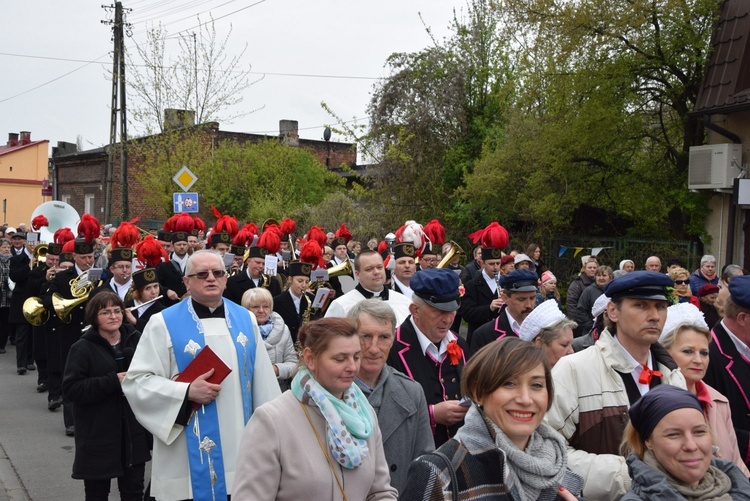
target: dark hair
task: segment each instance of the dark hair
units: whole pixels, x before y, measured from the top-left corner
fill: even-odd
[[[330,317],[310,322],[302,326],[298,333],[298,341],[303,349],[310,348],[313,357],[317,357],[327,349],[332,339],[338,336],[345,337],[357,336],[357,329],[356,322],[352,319]],[[300,356],[300,363],[304,365],[304,360]]]
[[[539,244],[533,243],[532,243],[527,246],[526,253],[526,255],[530,257],[533,261],[533,255],[536,250],[540,248]]]
[[[546,387],[548,395],[548,402],[547,411],[551,407],[554,395],[553,383],[550,366],[542,347],[515,337],[507,337],[486,345],[470,358],[462,371],[461,384],[462,394],[477,402],[492,393],[506,382],[530,371],[542,363],[544,368]]]
[[[101,309],[111,306],[118,307],[124,312],[125,306],[123,302],[117,293],[108,291],[102,291],[91,296],[88,301],[85,310],[85,322],[95,328],[98,328],[98,314]]]
[[[380,254],[376,251],[367,249],[362,251],[355,257],[354,262],[354,270],[356,271],[360,271],[360,263],[362,258],[367,256],[376,255],[380,256]]]

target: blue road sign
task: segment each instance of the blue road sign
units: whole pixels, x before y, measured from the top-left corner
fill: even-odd
[[[173,193],[173,212],[176,213],[199,213],[198,193],[192,192],[187,192],[185,193]]]

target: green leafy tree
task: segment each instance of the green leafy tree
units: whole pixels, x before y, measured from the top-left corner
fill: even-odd
[[[705,196],[687,193],[687,172],[689,147],[703,142],[704,134],[700,118],[689,115],[695,103],[709,49],[709,41],[717,4],[707,0],[612,1],[586,0],[572,2],[501,0],[496,6],[503,14],[504,26],[516,35],[519,90],[503,136],[489,145],[462,192],[463,202],[480,205],[485,215],[498,214],[530,224],[538,235],[566,231],[581,211],[592,211],[602,216],[578,227],[587,231],[624,232],[622,221],[627,221],[630,232],[641,236],[680,237],[699,234],[706,214]]]
[[[427,220],[439,216],[446,225],[460,225],[466,217],[455,210],[457,188],[463,185],[464,176],[472,171],[487,137],[498,133],[504,122],[504,111],[512,95],[513,81],[507,55],[507,41],[499,35],[497,24],[499,17],[490,0],[474,0],[469,3],[465,16],[454,15],[451,36],[417,53],[399,53],[391,55],[386,62],[392,74],[376,87],[369,107],[370,129],[366,138],[366,149],[377,158],[378,168],[372,170],[367,189],[357,194],[367,203],[383,207],[374,215],[384,227],[397,227],[407,219]]]

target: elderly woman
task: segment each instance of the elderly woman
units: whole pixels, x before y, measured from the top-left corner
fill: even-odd
[[[360,366],[361,345],[354,320],[339,318],[326,318],[303,325],[299,333],[299,341],[303,347],[303,365],[292,381],[292,390],[257,409],[246,426],[240,445],[232,497],[237,499],[314,500],[367,500],[396,499],[396,491],[390,484],[388,466],[383,452],[382,437],[374,411],[354,381]]]
[[[629,259],[625,259],[619,262],[619,270],[623,271],[623,272],[627,273],[631,272],[635,270],[635,262]]]
[[[706,321],[709,326],[712,327],[722,319],[715,304],[717,300],[720,291],[719,287],[713,284],[705,284],[698,290],[699,306],[700,310],[703,312]]]
[[[579,275],[573,279],[567,291],[566,304],[567,315],[571,318],[578,318],[579,300],[585,289],[595,283],[595,276],[598,265],[596,258],[589,256],[584,263]],[[588,314],[588,310],[583,313]]]
[[[8,340],[9,328],[8,318],[9,316],[11,291],[8,285],[10,263],[11,251],[11,243],[9,239],[5,238],[0,238],[0,354],[6,353],[6,345]]]
[[[690,283],[690,287],[692,294],[696,295],[701,287],[706,284],[712,284],[718,286],[719,280],[716,267],[716,258],[712,255],[705,255],[701,257],[700,268],[694,271],[689,277]]]
[[[431,500],[458,499],[478,499],[479,492],[487,499],[539,500],[576,499],[573,494],[580,495],[583,484],[582,478],[566,469],[567,449],[563,438],[542,421],[554,398],[550,368],[543,350],[539,347],[515,337],[507,337],[484,346],[464,366],[461,383],[463,395],[472,399],[464,423],[455,436],[433,453],[422,456],[413,462],[409,469],[408,483],[400,499],[427,499]]]
[[[709,363],[709,344],[711,340],[711,334],[701,312],[691,304],[682,303],[668,307],[667,318],[659,341],[668,351],[679,367],[686,381],[688,391],[696,395],[705,414],[718,448],[716,456],[734,462],[747,477],[750,473],[744,463],[740,454],[731,416],[731,412],[727,398],[709,385],[703,382]]]
[[[519,336],[523,340],[530,341],[543,348],[545,355],[550,367],[554,367],[559,359],[574,352],[572,345],[573,339],[573,332],[577,323],[569,319],[560,311],[557,302],[553,300],[548,300],[538,306],[526,317],[521,326]]]
[[[671,269],[668,274],[673,280],[675,284],[674,291],[679,303],[689,303],[699,308],[700,308],[700,301],[692,292],[690,288],[690,274],[687,269],[679,267]]]
[[[291,388],[291,380],[297,370],[298,358],[295,351],[290,331],[279,314],[273,311],[273,298],[270,292],[266,288],[257,287],[246,290],[241,298],[241,305],[252,312],[255,316],[278,382],[282,392]]]
[[[600,296],[604,294],[604,289],[609,282],[614,278],[612,268],[605,265],[601,265],[597,267],[595,274],[595,283],[583,291],[579,300],[576,316],[572,318],[578,323],[578,327],[575,331],[575,337],[579,337],[589,332],[594,323],[591,311],[595,302]]]
[[[712,456],[712,438],[710,429],[698,398],[692,393],[674,386],[663,384],[651,390],[638,400],[629,410],[630,421],[625,430],[624,452],[630,451],[627,461],[632,482],[631,491],[623,497],[621,501],[648,500],[673,500],[684,499],[690,501],[714,500],[723,501],[750,500],[750,483],[747,478],[732,462]]]
[[[85,320],[91,326],[70,349],[64,371],[63,392],[74,404],[75,434],[75,455],[72,478],[84,480],[85,500],[108,500],[111,480],[116,477],[121,499],[133,501],[143,499],[145,464],[150,458],[147,432],[137,421],[121,389],[121,384],[135,351],[140,335],[131,325],[123,324],[124,303],[115,292],[100,292],[89,299],[85,312]]]

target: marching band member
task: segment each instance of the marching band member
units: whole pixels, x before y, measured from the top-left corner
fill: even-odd
[[[137,331],[142,332],[151,317],[165,308],[164,304],[157,298],[160,294],[160,288],[157,275],[157,270],[153,268],[147,268],[133,273],[133,298],[125,303],[126,308],[125,315],[128,322],[134,325]],[[144,303],[148,303],[153,300],[155,301],[144,306]],[[130,311],[131,307],[136,307]]]
[[[185,266],[188,258],[188,233],[179,230],[178,232],[172,233],[171,240],[173,251],[170,256],[168,261],[160,263],[156,266],[156,272],[158,281],[164,292],[164,305],[169,306],[177,303],[186,294],[187,290],[183,280],[185,270]]]

